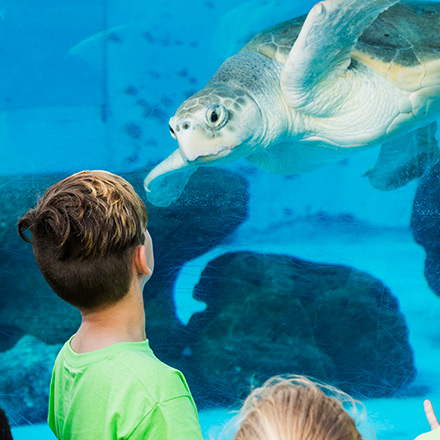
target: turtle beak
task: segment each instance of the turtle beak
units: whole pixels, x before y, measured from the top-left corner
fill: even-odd
[[[204,129],[194,122],[188,120],[184,120],[177,123],[171,118],[170,125],[171,129],[175,134],[175,139],[177,140],[182,159],[186,162],[193,163],[197,163],[201,157],[206,156],[208,152],[208,148],[206,148],[206,134]]]
[[[221,144],[216,146],[215,150],[209,149],[211,151],[204,153],[208,150],[203,150],[198,143],[195,142],[190,145],[179,145],[179,150],[183,159],[188,163],[196,165],[202,165],[210,162],[217,161],[229,155],[232,151],[232,146],[225,144]]]
[[[173,137],[177,140],[182,159],[187,163],[197,165],[219,160],[229,155],[232,151],[235,145],[234,141],[229,142],[221,137],[216,137],[205,128],[195,122],[189,121],[175,122],[174,118],[170,119],[170,131]]]
[[[233,147],[232,147],[228,145],[220,145],[216,153],[212,153],[208,155],[203,156],[199,156],[196,161],[196,163],[201,163],[199,164],[214,162],[212,161],[217,161],[226,157],[232,152]]]

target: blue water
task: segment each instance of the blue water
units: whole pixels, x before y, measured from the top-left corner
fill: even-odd
[[[12,348],[11,341],[29,332],[49,345],[61,343],[58,335],[74,331],[75,318],[51,300],[51,294],[36,276],[31,253],[15,237],[15,221],[30,205],[30,195],[43,189],[51,175],[65,175],[84,169],[105,169],[139,178],[145,176],[152,166],[175,150],[175,141],[169,136],[168,119],[186,97],[203,87],[224,59],[238,50],[246,38],[262,28],[307,11],[314,5],[312,1],[252,0],[248,2],[199,0],[182,2],[171,0],[146,5],[144,1],[103,0],[94,2],[71,0],[48,1],[25,0],[18,2],[0,2],[0,53],[3,59],[0,74],[0,192],[0,344],[0,371],[9,373],[10,364],[2,363],[2,354]],[[375,163],[379,151],[375,148],[315,172],[298,176],[277,176],[253,169],[241,162],[225,167],[227,171],[243,177],[248,185],[247,213],[232,232],[214,244],[193,255],[192,247],[195,237],[185,240],[178,229],[161,255],[170,255],[176,248],[184,250],[182,263],[166,269],[177,274],[169,295],[176,322],[185,327],[195,314],[206,310],[206,303],[192,296],[208,264],[231,252],[249,251],[258,254],[282,254],[320,265],[341,265],[367,273],[389,288],[404,318],[417,374],[403,393],[365,399],[370,421],[379,438],[390,440],[401,438],[411,439],[428,429],[423,412],[423,399],[428,397],[440,406],[440,358],[438,318],[440,314],[440,299],[429,286],[425,277],[425,249],[415,241],[410,228],[411,211],[419,182],[415,181],[397,191],[381,192],[371,187],[362,174]],[[0,407],[7,402],[15,440],[25,439],[46,440],[54,438],[40,416],[32,420],[11,404],[10,395],[17,394],[17,406],[27,392],[23,389],[8,389],[0,379]],[[239,404],[208,401],[194,384],[204,436],[216,437]],[[178,358],[165,345],[159,349],[180,367],[186,365],[181,358],[192,355],[186,346]],[[69,316],[59,329],[54,330],[51,313]],[[102,52],[105,35],[112,40],[109,52]],[[196,214],[203,227],[203,209]],[[21,353],[30,360],[36,353]],[[214,384],[209,391],[211,398],[215,391]]]

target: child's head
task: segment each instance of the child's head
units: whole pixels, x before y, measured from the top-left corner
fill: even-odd
[[[239,428],[235,435],[234,440],[361,440],[363,436],[358,432],[354,420],[342,406],[342,402],[348,402],[355,412],[356,408],[355,401],[349,396],[330,386],[316,383],[302,376],[293,376],[289,378],[276,377],[271,379],[260,388],[254,390],[247,398],[240,413],[240,423]]]
[[[51,287],[62,299],[80,308],[90,310],[114,303],[126,295],[129,290],[133,275],[132,262],[133,254],[136,247],[146,242],[146,232],[147,216],[145,205],[128,182],[116,175],[103,171],[84,171],[73,175],[51,186],[37,203],[36,207],[28,211],[18,222],[18,231],[21,237],[27,241],[31,241],[35,257],[40,270]],[[24,235],[27,228],[31,233],[31,240]]]

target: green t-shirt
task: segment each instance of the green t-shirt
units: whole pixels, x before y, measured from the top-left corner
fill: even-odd
[[[155,440],[202,440],[202,436],[195,404],[184,377],[181,373],[158,360],[149,347],[148,341],[120,343],[93,352],[78,354],[72,350],[69,340],[62,348],[56,360],[52,376],[49,405],[48,424],[59,440],[126,440],[148,439]]]

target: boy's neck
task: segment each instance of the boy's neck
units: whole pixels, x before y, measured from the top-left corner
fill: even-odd
[[[130,291],[126,296],[116,303],[101,309],[90,311],[81,310],[82,318],[82,324],[73,338],[71,342],[71,346],[74,351],[78,353],[85,353],[105,348],[116,343],[125,342],[138,342],[146,340],[145,325],[145,317],[142,293]]]

